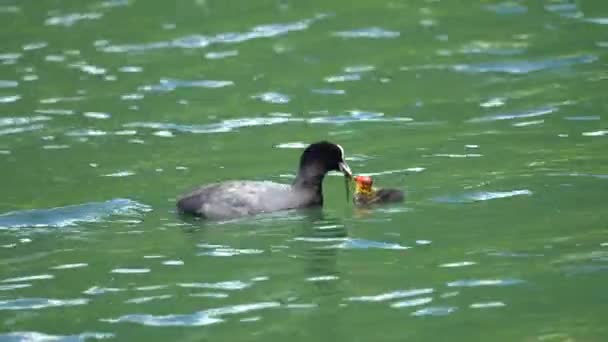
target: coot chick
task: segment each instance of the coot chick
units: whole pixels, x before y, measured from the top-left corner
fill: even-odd
[[[353,197],[354,203],[359,206],[365,206],[375,204],[389,203],[404,202],[404,195],[403,191],[396,189],[383,188],[379,189],[373,189],[373,181],[371,177],[367,176],[355,176],[354,178],[356,187],[354,196]]]
[[[345,161],[343,148],[339,145],[325,141],[321,141],[308,146],[301,155],[297,175],[293,184],[284,184],[267,181],[229,181],[205,185],[181,197],[177,202],[177,208],[180,213],[196,215],[206,219],[220,220],[290,209],[322,206],[323,202],[322,184],[325,176],[329,171],[341,171],[345,177],[352,178],[352,172]]]

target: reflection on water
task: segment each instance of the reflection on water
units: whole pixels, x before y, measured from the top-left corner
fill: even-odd
[[[152,209],[148,206],[129,199],[115,199],[104,202],[95,202],[49,209],[37,209],[11,212],[0,215],[0,229],[5,228],[53,227],[61,227],[72,226],[78,223],[87,222],[96,222],[113,215],[130,216],[137,216],[140,211],[146,212]]]
[[[276,340],[437,340],[437,325],[453,341],[469,341],[487,335],[498,341],[568,340],[603,341],[608,335],[604,301],[608,239],[605,234],[607,185],[605,79],[607,3],[603,1],[544,0],[537,2],[492,0],[463,4],[448,1],[260,2],[191,1],[178,3],[106,0],[91,2],[29,2],[6,0],[0,6],[4,32],[0,58],[0,318],[1,341],[170,340]],[[332,173],[323,183],[324,206],[212,223],[175,214],[175,198],[183,188],[228,179],[251,179],[290,182],[302,148],[320,138],[339,142],[354,173],[372,176],[376,184],[407,191],[406,203],[362,209],[344,201],[343,182]]]

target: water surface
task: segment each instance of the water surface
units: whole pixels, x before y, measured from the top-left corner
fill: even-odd
[[[0,58],[0,341],[76,340],[243,340],[418,341],[422,340],[571,341],[606,341],[608,265],[608,178],[606,83],[608,3],[601,1],[490,1],[465,3],[449,1],[213,1],[147,2],[134,0],[31,2],[8,0],[0,3],[2,49]],[[300,151],[310,142],[326,138],[344,145],[350,166],[358,173],[374,176],[376,184],[406,190],[406,204],[359,210],[344,202],[342,179],[330,175],[324,183],[326,207],[216,223],[179,218],[173,209],[176,196],[198,184],[234,178],[291,182]]]

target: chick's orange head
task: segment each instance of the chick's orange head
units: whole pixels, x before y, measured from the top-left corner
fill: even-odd
[[[371,177],[367,176],[355,176],[354,178],[356,185],[356,191],[359,192],[366,192],[371,191],[373,183],[373,181]]]

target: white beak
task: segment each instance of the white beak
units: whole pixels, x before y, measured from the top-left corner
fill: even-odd
[[[350,178],[352,178],[352,172],[350,168],[346,162],[341,162],[338,164],[341,172],[346,176]]]

